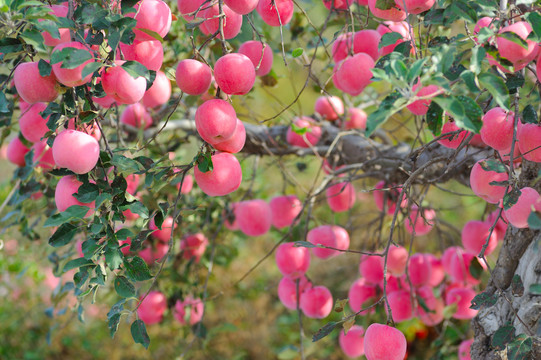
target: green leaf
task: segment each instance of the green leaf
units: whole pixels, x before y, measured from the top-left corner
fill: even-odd
[[[427,111],[426,115],[426,119],[429,130],[433,133],[434,136],[440,136],[443,124],[442,118],[443,110],[437,103],[432,101]]]
[[[517,203],[518,200],[521,194],[521,192],[518,188],[514,188],[506,194],[503,199],[503,202],[504,210],[507,210]]]
[[[117,313],[115,314],[114,314],[108,318],[108,327],[110,331],[110,334],[111,338],[114,338],[114,336],[118,328],[121,316],[121,314]]]
[[[67,223],[61,225],[49,239],[48,244],[54,247],[59,247],[63,246],[67,244],[71,241],[78,230],[77,226]]]
[[[515,274],[512,279],[511,287],[512,291],[512,294],[515,296],[522,297],[524,293],[524,285],[520,276],[521,275]]]
[[[80,220],[84,218],[89,211],[89,207],[85,206],[77,205],[72,205],[63,212],[53,215],[45,221],[43,227],[51,227],[58,226],[71,221],[76,220]]]
[[[316,342],[320,340],[330,334],[336,327],[341,325],[343,321],[338,321],[340,322],[330,322],[326,324],[315,333],[312,338],[312,342]]]
[[[121,210],[125,210],[128,209],[132,212],[139,215],[142,219],[148,219],[149,217],[149,211],[147,207],[140,202],[139,201],[135,201],[121,207]]]
[[[211,154],[210,152],[207,152],[203,154],[198,154],[196,162],[197,165],[199,170],[200,171],[204,173],[213,170],[213,165],[212,161]]]
[[[86,259],[82,257],[83,258],[78,258],[70,261],[65,265],[62,272],[64,273],[70,270],[86,266],[90,266],[94,265],[94,262],[90,260]]]
[[[136,293],[136,291],[135,287],[126,277],[122,276],[118,276],[115,278],[114,285],[115,289],[117,293],[121,296],[126,298],[135,297]]]
[[[298,57],[302,55],[304,50],[302,49],[304,48],[297,48],[292,51],[292,55],[294,58]]]
[[[403,39],[402,35],[396,32],[389,32],[391,33],[386,33],[382,36],[378,46],[378,49],[382,49],[384,47],[395,44],[398,40]]]
[[[123,255],[121,251],[117,248],[116,249],[110,248],[108,247],[105,251],[105,258],[107,265],[111,270],[115,270],[119,268],[123,261]]]
[[[529,288],[529,293],[535,295],[541,295],[541,284],[531,284]]]
[[[435,102],[451,116],[456,120],[461,120],[465,118],[465,109],[463,105],[457,98],[450,96],[439,95],[431,99]],[[457,123],[457,126],[462,127],[461,125]]]
[[[132,323],[131,328],[131,333],[134,341],[137,343],[142,344],[147,350],[150,343],[150,339],[147,332],[145,324],[142,320],[136,320]]]
[[[512,341],[515,337],[515,331],[516,331],[515,327],[510,324],[508,324],[499,328],[494,334],[492,338],[492,346],[498,350],[503,350],[508,343]]]
[[[46,61],[42,59],[40,59],[38,63],[38,68],[40,76],[44,77],[49,76],[50,76],[52,70],[52,66]]]
[[[409,69],[406,80],[409,84],[410,83],[414,82],[422,73],[423,68],[428,59],[429,58],[425,57],[414,62]]]
[[[134,258],[124,260],[124,265],[126,269],[126,273],[127,277],[133,281],[143,281],[148,280],[152,278],[152,276],[147,265],[143,259],[137,256],[132,257]]]
[[[83,183],[79,188],[77,193],[72,195],[75,197],[75,198],[83,203],[90,203],[96,200],[96,199],[99,194],[99,187],[95,184],[89,182],[87,183]]]
[[[118,154],[114,154],[113,158],[110,162],[115,166],[121,171],[129,173],[134,173],[139,171],[142,170],[140,164],[136,161],[123,155]]]
[[[477,21],[477,12],[467,3],[463,1],[458,0],[454,0],[456,1],[453,1],[450,8],[453,13],[460,18],[461,18],[471,23],[476,23]]]
[[[488,307],[487,308],[492,306],[496,304],[498,299],[498,295],[494,293],[490,294],[486,292],[481,292],[483,293],[478,294],[472,299],[470,308],[475,310],[479,310],[482,306]]]
[[[511,342],[507,346],[507,360],[526,360],[531,358],[531,355],[533,344],[532,338],[524,334],[520,334]]]
[[[476,94],[480,91],[478,87],[477,87],[475,74],[472,71],[468,70],[464,70],[460,75],[460,77],[464,82],[468,88],[469,91],[475,94]]]
[[[148,29],[138,28],[137,30],[146,34],[161,42],[162,44],[164,41],[164,39],[156,32]]]
[[[482,120],[483,112],[481,108],[472,98],[460,95],[461,96],[457,96],[457,100],[461,103],[464,108],[465,117],[461,119],[459,118],[455,118],[456,123],[457,121],[457,126],[464,129],[475,133],[479,133],[482,126]]]
[[[507,74],[505,84],[509,91],[509,94],[513,94],[521,88],[522,88],[525,82],[524,76],[519,72],[518,72],[514,74]]]
[[[509,31],[505,31],[496,35],[496,37],[501,38],[503,38],[516,44],[520,46],[525,49],[528,49],[528,43],[517,34],[513,32]]]
[[[61,68],[66,69],[73,69],[83,64],[87,61],[92,59],[92,56],[88,50],[87,50],[68,47],[61,50],[54,51],[51,55],[51,64],[61,63]]]
[[[128,72],[135,80],[139,77],[143,77],[147,78],[149,75],[148,69],[143,65],[140,63],[136,61],[126,61],[126,62],[122,64],[122,68]]]
[[[381,103],[377,110],[372,113],[368,116],[366,130],[365,135],[369,136],[393,114],[399,109],[396,104],[400,98],[404,101],[399,92],[395,91],[388,95]]]
[[[493,97],[497,104],[505,110],[509,110],[509,95],[508,90],[503,80],[499,77],[491,73],[483,73],[478,76],[481,87],[485,88]]]
[[[532,211],[529,216],[528,219],[528,228],[532,230],[541,230],[541,219],[539,215],[536,211]]]
[[[478,280],[480,279],[484,271],[484,270],[479,261],[476,261],[474,257],[472,260],[469,265],[469,271],[473,278],[474,278]]]
[[[5,54],[16,53],[24,50],[22,42],[18,39],[12,38],[2,38],[4,39],[0,39],[0,53]]]
[[[87,76],[88,75],[93,73],[99,69],[103,66],[103,63],[99,62],[91,62],[87,64],[86,64],[81,73],[81,77],[83,78]]]
[[[529,37],[529,38],[532,37],[532,40],[537,42],[541,41],[541,13],[540,15],[538,11],[533,11],[531,12],[530,12],[525,15],[526,19],[530,24],[532,26],[532,30],[533,30]]]
[[[502,163],[496,160],[484,160],[479,162],[480,165],[483,170],[488,171],[493,171],[499,173],[506,173],[507,171],[507,167]]]
[[[523,110],[522,114],[522,118],[523,122],[527,123],[538,124],[538,122],[539,124],[537,111],[535,109],[531,104],[527,104]]]
[[[298,247],[313,248],[317,248],[318,246],[306,241],[295,241],[294,243],[294,247]]]
[[[486,52],[484,48],[480,46],[477,46],[472,49],[472,54],[470,64],[470,70],[476,75],[480,73],[482,69],[482,62],[486,56]]]

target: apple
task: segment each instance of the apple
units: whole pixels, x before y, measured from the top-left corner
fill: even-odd
[[[137,309],[137,313],[139,317],[146,325],[150,325],[158,323],[163,319],[163,315],[167,308],[167,300],[164,294],[158,291],[151,291],[140,303]]]
[[[223,30],[225,39],[231,39],[236,37],[239,33],[241,29],[242,25],[242,15],[237,13],[230,8],[225,3],[222,7],[225,17],[223,23]],[[218,15],[220,14],[218,2],[212,6],[202,12],[202,17],[208,19],[200,26],[204,27],[209,34],[213,34],[219,31],[219,20]],[[221,38],[221,34],[219,33],[217,38]]]
[[[483,124],[480,133],[483,142],[495,149],[500,151],[508,149],[510,150],[513,139],[513,133],[515,118],[514,112],[508,112],[499,107],[495,107],[487,112],[482,118]],[[521,123],[519,120],[518,124],[520,128]]]
[[[351,358],[355,358],[364,355],[364,328],[358,325],[354,325],[347,331],[346,335],[345,330],[341,331],[339,337],[339,343],[341,348],[345,355]]]
[[[153,39],[151,40],[140,41],[136,40],[130,45],[122,43],[119,44],[124,60],[129,61],[137,61],[150,70],[158,71],[162,66],[164,54],[162,43],[159,40]]]
[[[366,329],[364,340],[364,349],[367,360],[402,360],[405,358],[407,349],[407,342],[403,333],[397,329],[383,324],[373,323]]]
[[[237,52],[246,56],[251,60],[256,71],[256,76],[262,76],[266,75],[271,71],[273,63],[273,52],[269,45],[265,43],[265,47],[263,51],[263,44],[259,41],[249,41],[242,43]]]
[[[382,9],[378,7],[378,0],[368,0],[368,6],[370,11],[375,17],[380,18],[385,20],[396,21],[403,21],[406,17],[406,12],[405,12],[394,4],[389,4],[391,8],[387,9]],[[400,0],[398,1],[404,1]]]
[[[328,316],[331,312],[333,308],[333,300],[331,292],[327,288],[323,286],[316,286],[311,288],[307,289],[301,294],[300,299],[300,308],[305,316],[316,319],[322,319]]]
[[[203,233],[197,233],[186,236],[182,239],[181,244],[181,250],[183,254],[183,258],[189,260],[194,258],[196,263],[198,263],[203,255],[208,244],[208,240]]]
[[[321,96],[316,100],[314,109],[323,119],[331,121],[338,119],[342,115],[344,114],[344,105],[341,99],[335,96]]]
[[[130,12],[126,14],[126,16],[137,19],[137,23],[134,29],[137,40],[143,40],[154,39],[153,37],[139,30],[140,29],[144,29],[152,31],[156,33],[163,38],[168,34],[172,21],[171,11],[168,5],[163,0],[144,0],[138,2],[135,6],[136,12]]]
[[[188,324],[192,326],[196,324],[202,320],[204,312],[204,304],[202,300],[198,298],[194,298],[189,295],[183,301],[177,300],[173,309],[173,315],[176,320],[183,325]]]
[[[40,113],[46,109],[46,104],[42,103],[35,103],[28,109],[23,113],[19,119],[19,124],[20,130],[24,138],[29,141],[35,143],[40,141],[45,135],[49,130],[47,123],[49,116],[47,118],[43,118]]]
[[[59,181],[55,189],[55,203],[57,208],[59,212],[63,212],[71,206],[75,205],[86,206],[90,208],[86,215],[89,216],[92,212],[95,206],[94,202],[88,203],[83,203],[76,199],[73,195],[77,193],[80,187],[83,183],[77,180],[76,176],[70,175],[62,177]]]
[[[137,103],[126,106],[121,114],[120,118],[120,122],[124,124],[129,125],[133,127],[147,129],[152,125],[153,121],[152,117],[141,103]]]
[[[114,100],[120,104],[133,104],[139,102],[144,96],[146,89],[146,79],[140,76],[134,79],[126,70],[124,70],[121,65],[125,62],[120,60],[116,60],[113,66],[106,69],[102,75],[102,85],[104,90],[107,95],[111,96]]]
[[[372,300],[376,300],[376,296],[377,294],[375,285],[367,283],[366,279],[362,278],[358,278],[350,287],[348,293],[348,303],[350,307],[353,312],[359,312],[363,308],[365,304]]]
[[[52,65],[52,70],[56,77],[57,81],[68,87],[74,87],[86,84],[92,79],[92,74],[88,74],[83,79],[82,72],[86,65],[95,61],[92,54],[85,45],[76,41],[70,41],[72,42],[61,43],[54,48],[51,56],[54,57],[54,54],[65,49],[76,49],[75,51],[86,51],[91,58],[75,68],[69,69],[62,67],[63,61],[53,64]]]
[[[296,279],[304,275],[310,266],[310,253],[307,247],[295,247],[293,242],[286,243],[280,244],[276,250],[275,257],[276,263],[279,270],[283,276],[288,277],[292,279]]]
[[[235,211],[236,219],[239,229],[245,234],[249,236],[260,236],[265,234],[270,230],[272,219],[272,212],[270,207],[265,200],[258,199],[250,200],[238,202]]]
[[[298,198],[294,195],[287,196],[278,196],[274,197],[270,200],[269,204],[272,214],[272,225],[278,229],[280,229],[291,226],[294,220],[299,214],[302,210],[302,204]]]
[[[506,186],[492,185],[489,183],[494,182],[503,182],[508,180],[508,176],[507,172],[499,172],[487,170],[484,170],[482,164],[489,164],[484,160],[479,160],[472,168],[470,175],[470,185],[474,193],[489,203],[496,204],[502,199],[505,193]]]
[[[493,252],[497,245],[497,233],[494,231],[490,231],[491,224],[481,221],[473,220],[466,223],[463,228],[461,233],[462,243],[465,249],[475,255],[480,254],[482,248],[488,239],[488,246],[485,251],[485,254],[488,255]]]
[[[42,77],[39,72],[38,66],[38,62],[27,62],[25,63],[20,63],[15,69],[13,76],[15,86],[18,94],[27,104],[34,104],[40,102],[50,102],[55,100],[59,94],[57,80],[53,72],[48,76]],[[21,108],[22,111],[25,110]]]
[[[510,224],[517,228],[528,228],[528,218],[532,210],[541,211],[541,197],[539,193],[534,189],[529,187],[525,187],[520,189],[521,193],[516,203],[506,210],[504,212],[506,218]]]
[[[300,147],[307,148],[311,146],[315,146],[318,142],[320,138],[322,133],[321,128],[315,125],[313,120],[314,119],[304,116],[300,118],[295,118],[293,122],[296,128],[302,129],[307,128],[308,130],[302,135],[298,134],[297,132],[293,131],[293,127],[291,127],[287,130],[286,137],[287,142],[291,145]]]
[[[349,57],[337,64],[335,66],[333,73],[333,84],[339,89],[353,96],[357,96],[363,92],[366,86],[370,84],[373,76],[371,71],[375,64],[373,59],[367,54],[363,53],[359,53],[351,57]]]
[[[237,124],[237,118],[236,113],[232,105],[226,101],[219,99],[213,99],[205,102],[197,108],[195,115],[195,120],[196,128],[202,139],[212,144],[221,142],[232,137],[235,131]]]
[[[306,240],[314,245],[321,245],[334,248],[337,248],[337,240],[334,232],[331,225],[322,225],[312,229],[308,231]],[[335,250],[323,248],[316,247],[311,249],[315,256],[322,259],[326,259],[339,254],[339,252]]]
[[[158,71],[155,79],[152,86],[146,91],[143,97],[143,105],[147,108],[154,108],[166,104],[170,98],[171,94],[171,82],[166,76],[164,72]]]
[[[199,61],[192,59],[186,59],[179,62],[176,69],[176,82],[181,91],[190,95],[201,95],[207,92],[211,84],[212,78],[212,73],[209,66]]]
[[[251,90],[255,82],[256,73],[252,61],[245,55],[238,53],[230,53],[219,58],[216,62],[214,68],[214,75],[216,83],[223,92],[230,95],[245,95]]]
[[[25,156],[30,150],[29,148],[24,145],[18,136],[12,139],[9,144],[6,151],[7,159],[12,163],[20,167],[24,167],[26,165]]]
[[[297,307],[298,300],[297,299],[299,294],[297,294],[297,286],[296,281],[299,280],[299,292],[301,293],[312,286],[310,282],[303,275],[301,277],[295,280],[288,277],[283,277],[280,281],[278,285],[278,295],[279,299],[283,305],[287,308],[294,311]]]
[[[203,192],[209,196],[223,196],[233,192],[238,189],[242,181],[242,170],[238,161],[233,154],[226,153],[218,153],[211,156],[213,167],[213,169],[204,173],[199,170],[198,167],[195,167],[195,181]]]
[[[277,27],[280,26],[284,26],[289,23],[293,15],[294,8],[294,4],[292,0],[259,0],[256,10],[264,22],[269,25]]]
[[[66,168],[77,174],[85,174],[92,170],[96,165],[99,158],[100,150],[98,141],[92,136],[80,131],[66,129],[56,136],[52,148],[54,160],[57,166],[62,168]]]

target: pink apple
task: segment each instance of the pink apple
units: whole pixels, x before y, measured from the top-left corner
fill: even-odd
[[[151,220],[149,224],[149,230],[155,230],[151,234],[154,238],[164,243],[168,243],[170,241],[172,233],[176,227],[176,224],[174,224],[174,220],[170,215],[164,219],[160,230],[155,224],[154,219]]]
[[[134,29],[146,29],[154,32],[161,36],[162,38],[166,36],[170,29],[172,20],[171,11],[168,5],[164,1],[158,0],[144,0],[139,2],[135,5],[136,13],[127,13],[126,16],[134,18],[138,21]],[[140,31],[136,31],[137,40],[155,39],[154,38]]]
[[[251,60],[256,71],[256,76],[262,76],[267,75],[271,71],[273,63],[273,51],[267,43],[263,51],[263,44],[259,41],[247,41],[242,44],[238,49],[238,53],[243,54]]]
[[[302,210],[302,204],[298,198],[294,195],[290,195],[288,196],[277,196],[271,199],[269,203],[270,208],[272,213],[272,225],[278,229],[280,229],[291,226],[294,220]]]
[[[37,163],[37,167],[42,168],[44,172],[48,171],[54,168],[55,164],[53,155],[52,150],[47,144],[47,140],[43,140],[35,143],[31,148],[34,152],[33,159],[33,163]]]
[[[413,316],[413,308],[409,291],[405,290],[399,290],[393,292],[387,293],[387,300],[391,309],[392,313],[393,320],[397,322],[402,322],[411,319]]]
[[[156,244],[152,244],[139,252],[138,254],[150,267],[157,261],[161,260],[168,253],[169,247],[167,243],[157,242]]]
[[[224,4],[222,8],[225,15],[223,23],[223,30],[225,39],[231,39],[237,36],[241,30],[242,24],[242,16],[234,11],[228,6]],[[219,31],[219,20],[217,16],[220,14],[218,3],[210,7],[202,12],[202,17],[208,19],[202,24],[206,29],[209,34],[213,34]],[[221,34],[218,34],[218,38],[221,38]]]
[[[18,166],[22,167],[26,165],[25,156],[30,150],[29,148],[24,145],[18,136],[12,139],[9,144],[7,148],[7,159],[12,163]]]
[[[417,288],[425,285],[429,282],[431,275],[431,263],[429,258],[425,254],[421,253],[416,253],[410,257],[409,261],[408,270],[409,278],[412,286]]]
[[[367,329],[365,333],[364,343],[365,355],[368,360],[402,360],[405,358],[407,349],[407,342],[403,333],[397,329],[383,324],[373,323]]]
[[[151,116],[145,108],[141,103],[135,103],[127,106],[121,114],[120,118],[120,122],[124,124],[129,125],[133,127],[147,129],[152,125],[153,121]]]
[[[135,40],[131,46],[120,42],[120,49],[126,61],[137,61],[150,70],[158,71],[162,66],[164,54],[162,43],[159,40],[154,39],[150,40],[141,41]]]
[[[308,248],[302,247],[295,247],[293,242],[285,243],[279,245],[276,251],[275,259],[279,270],[284,276],[294,279],[298,278],[304,275],[310,266],[310,253]]]
[[[259,15],[266,24],[277,27],[280,26],[284,26],[289,23],[293,15],[294,8],[294,4],[292,0],[260,0],[257,6],[256,10]]]
[[[143,105],[148,108],[154,108],[165,104],[169,99],[171,95],[171,84],[169,80],[166,76],[162,71],[157,71],[155,79],[152,86],[146,91],[143,100]]]
[[[245,95],[251,90],[255,82],[256,73],[252,61],[245,55],[237,53],[230,53],[219,58],[216,62],[214,68],[214,75],[216,83],[224,93],[231,95]]]
[[[350,210],[353,206],[355,202],[356,198],[356,194],[355,189],[350,182],[346,182],[342,183],[338,183],[331,186],[326,190],[326,196],[327,202],[329,206],[333,212],[344,212]]]
[[[438,91],[440,90],[438,86],[434,85],[430,85],[422,87],[420,83],[416,83],[412,88],[412,90],[417,98],[423,98],[435,96]],[[425,99],[423,100],[417,100],[408,105],[407,108],[411,113],[418,116],[422,116],[426,114],[430,105],[431,101],[430,99]]]
[[[184,18],[185,20],[190,22],[190,21],[194,20],[195,16],[193,15],[187,15],[195,12],[200,8],[202,9],[206,7],[204,6],[200,6],[206,1],[204,0],[177,0],[178,9],[180,13]],[[202,11],[200,11],[200,13],[196,15],[198,16],[196,17],[202,17]]]
[[[376,6],[379,5],[377,0],[368,0],[368,6],[372,14],[376,17],[386,20],[397,21],[403,21],[406,17],[406,13],[402,10],[393,4],[389,9],[381,9]]]
[[[207,92],[211,84],[212,78],[212,73],[209,66],[199,61],[191,59],[186,59],[179,62],[176,69],[176,81],[179,88],[188,95],[200,95]]]
[[[441,137],[437,142],[448,148],[457,149],[466,137],[470,135],[470,132],[463,130],[455,134],[449,134],[462,130],[453,122],[447,121],[443,126],[441,132]]]
[[[348,58],[335,65],[333,76],[333,84],[339,89],[353,96],[357,96],[363,92],[366,86],[370,84],[373,76],[371,71],[375,64],[373,59],[368,55],[364,53],[360,53]]]
[[[287,130],[286,138],[287,142],[291,145],[300,147],[307,148],[311,146],[315,146],[319,140],[322,132],[320,127],[316,126],[313,119],[305,116],[301,118],[295,118],[293,123],[296,127],[301,129],[308,128],[308,130],[303,136],[293,131],[291,127]]]
[[[265,234],[270,230],[272,219],[272,212],[270,207],[265,200],[257,199],[238,202],[235,211],[237,223],[240,230],[245,234],[249,236],[260,236]]]
[[[445,270],[443,266],[442,261],[432,254],[428,253],[424,255],[428,258],[431,265],[431,273],[430,278],[428,282],[428,285],[435,287],[439,285],[443,280],[445,277]]]
[[[204,173],[199,170],[198,167],[195,167],[195,181],[203,192],[209,196],[224,196],[237,190],[241,183],[242,179],[242,170],[240,164],[233,154],[226,153],[220,153],[212,155],[211,159],[213,164],[213,169]]]
[[[49,116],[47,118],[43,118],[40,114],[42,112],[47,108],[46,104],[42,103],[35,103],[23,113],[19,119],[19,124],[20,130],[24,138],[29,141],[35,143],[40,141],[49,130],[47,123]]]
[[[301,293],[308,289],[312,286],[310,282],[306,279],[307,278],[303,276],[295,280],[288,277],[283,277],[278,285],[278,296],[283,305],[287,308],[294,311],[297,307],[297,295],[301,296],[297,293],[297,286],[296,281],[299,280],[299,292]]]
[[[77,50],[74,51],[83,51],[87,52],[90,59],[86,61],[82,64],[72,69],[62,68],[63,62],[52,64],[52,69],[57,79],[57,81],[68,87],[74,87],[86,84],[91,80],[93,74],[89,74],[82,78],[82,72],[86,65],[95,61],[92,54],[86,46],[81,43],[73,40],[72,42],[62,43],[55,47],[52,52],[53,56],[55,52],[59,52],[69,48]]]
[[[367,283],[375,285],[380,283],[383,279],[384,261],[383,257],[374,255],[372,256],[366,255],[362,255],[360,264],[359,269],[361,275],[365,278]]]
[[[513,112],[507,112],[500,107],[496,107],[488,111],[482,118],[483,124],[480,132],[483,142],[490,146],[496,150],[503,150],[510,149],[513,138],[513,132],[515,117]],[[521,124],[520,120],[517,124]]]
[[[377,30],[369,29],[365,29],[355,33],[353,41],[354,45],[353,44],[355,54],[360,53],[365,53],[369,55],[374,61],[377,61],[379,57],[379,44],[381,40],[381,34]]]
[[[311,288],[307,289],[301,294],[300,299],[300,307],[304,315],[310,318],[318,319],[322,319],[328,316],[331,312],[333,308],[333,300],[331,292],[324,286],[316,286]]]
[[[458,351],[458,356],[459,360],[471,360],[471,347],[474,341],[474,339],[468,339],[470,340],[465,340],[460,343]]]
[[[540,148],[541,140],[541,127],[536,124],[527,123],[522,125],[518,131],[518,146],[525,159],[530,161],[541,162],[541,146]],[[541,64],[541,61],[537,62]]]
[[[419,304],[417,307],[417,313],[420,319],[425,325],[430,326],[435,326],[442,322],[444,318],[444,314],[443,313],[445,305],[441,298],[436,298],[433,294],[431,286],[423,286],[417,290],[417,297],[418,301],[422,300],[429,311],[427,311]]]
[[[521,189],[520,188],[521,194],[519,197],[517,202],[508,209],[504,211],[505,216],[510,224],[517,228],[528,228],[528,218],[530,214],[533,210],[537,211],[541,211],[541,197],[539,193],[534,189],[529,187],[525,187]]]
[[[457,311],[453,314],[453,318],[457,319],[464,320],[472,319],[478,312],[478,310],[474,310],[470,308],[471,300],[476,296],[476,292],[470,288],[459,288],[461,287],[450,290],[446,295],[446,302],[447,306],[457,303]]]
[[[164,312],[167,308],[167,300],[164,294],[158,291],[152,291],[148,293],[148,294],[140,304],[137,310],[138,317],[147,325],[158,323],[162,320]]]
[[[402,35],[402,39],[398,39],[394,44],[388,45],[380,49],[380,56],[383,56],[393,52],[397,45],[411,39],[410,32],[410,27],[408,23],[404,21],[397,22],[389,21],[385,21],[377,27],[376,31],[383,37],[384,34],[387,33],[395,32]]]
[[[62,168],[66,168],[77,174],[84,174],[89,172],[95,167],[99,158],[100,149],[98,141],[93,137],[83,132],[74,130],[63,130],[55,139],[52,148],[54,160],[57,166]]]
[[[39,72],[38,66],[38,62],[29,62],[19,64],[16,68],[13,75],[14,83],[17,90],[17,94],[28,104],[32,104],[40,102],[50,102],[56,99],[58,95],[58,87],[57,80],[53,72],[48,76],[42,77]]]
[[[482,248],[489,238],[488,245],[484,254],[488,255],[493,252],[497,245],[497,235],[495,231],[490,231],[491,224],[482,221],[472,220],[465,224],[462,230],[462,243],[465,249],[475,255],[480,254]]]
[[[397,246],[391,245],[388,252],[387,261],[387,269],[390,274],[398,277],[404,274],[409,255],[408,250],[401,246]]]
[[[411,234],[415,233],[416,235],[420,236],[428,234],[432,229],[435,223],[436,214],[433,209],[423,209],[421,213],[416,205],[413,205],[409,213],[404,222],[407,231]]]
[[[332,227],[332,231],[333,231],[336,238],[336,247],[339,249],[344,250],[348,250],[349,248],[350,242],[350,238],[348,233],[347,230],[339,226],[333,225]]]
[[[334,248],[337,248],[337,242],[336,237],[331,225],[321,225],[310,230],[307,234],[307,241],[315,245],[321,245]],[[336,250],[321,248],[315,247],[317,248],[312,248],[312,251],[315,256],[322,259],[326,259],[333,256],[338,255],[338,253]]]
[[[381,211],[383,211],[385,205],[385,210],[388,215],[394,215],[396,208],[396,203],[400,197],[401,193],[401,189],[396,187],[395,185],[386,185],[384,180],[380,180],[375,186],[375,191],[373,192],[374,200],[376,207]],[[402,199],[400,207],[403,208],[407,206],[407,200],[405,196]],[[388,189],[390,190],[380,190],[383,189]]]
[[[503,241],[504,238],[507,231],[508,225],[504,220],[503,217],[504,213],[502,211],[501,216],[497,216],[499,215],[499,210],[496,210],[491,213],[488,216],[486,220],[490,227],[492,227],[496,221],[496,223],[496,225],[494,229],[498,241]],[[497,217],[499,218],[496,220],[496,216]]]
[[[76,199],[73,195],[78,192],[79,188],[82,184],[82,182],[78,181],[76,177],[72,175],[68,175],[70,176],[65,176],[60,179],[55,189],[55,203],[57,208],[59,212],[63,212],[71,206],[75,205],[86,206],[90,208],[86,216],[90,215],[94,208],[94,202],[88,203],[83,203]]]
[[[197,233],[195,234],[189,235],[183,238],[181,242],[181,249],[183,253],[183,258],[189,260],[194,258],[196,263],[198,263],[203,255],[208,244],[208,240],[203,233]]]
[[[45,46],[55,46],[61,43],[69,42],[71,40],[69,28],[60,28],[58,29],[60,37],[59,39],[53,38],[49,32],[45,31],[41,33],[43,37]],[[49,14],[56,16],[56,18],[67,17],[69,9],[67,5],[62,4],[60,5],[49,5],[46,7],[50,8]],[[38,19],[39,23],[45,19]]]
[[[320,96],[316,101],[314,109],[323,119],[331,121],[338,119],[342,115],[344,114],[344,105],[341,99],[335,96]]]
[[[219,99],[213,99],[205,102],[196,109],[195,120],[197,130],[202,139],[212,144],[221,142],[232,137],[235,131],[237,124],[237,117],[233,106],[226,101]]]
[[[189,295],[183,301],[177,300],[174,307],[173,311],[173,315],[177,321],[184,325],[188,324],[193,326],[202,320],[204,312],[204,304],[202,300],[198,298],[194,298]]]
[[[339,343],[341,348],[345,355],[351,358],[355,358],[364,355],[364,329],[362,326],[354,325],[347,331],[347,335],[344,331],[340,332],[339,339]]]
[[[396,5],[402,10],[410,14],[419,14],[428,10],[435,4],[435,0],[395,0]]]
[[[146,80],[142,77],[133,78],[127,71],[122,68],[124,61],[116,60],[114,66],[108,68],[103,72],[102,79],[102,85],[106,94],[110,96],[116,101],[121,104],[132,104],[136,103],[142,99],[146,90]]]
[[[504,27],[499,32],[499,34],[510,32],[517,35],[527,43],[527,49],[516,43],[503,37],[499,36],[496,37],[496,43],[500,56],[512,62],[516,72],[517,71],[523,68],[537,56],[538,50],[538,44],[531,40],[527,39],[532,30],[531,25],[525,21],[519,21]]]
[[[347,115],[346,120],[344,124],[345,129],[357,129],[363,131],[366,129],[367,115],[365,111],[361,109],[357,108],[349,108],[347,111]]]
[[[368,284],[365,278],[359,278],[350,286],[348,294],[348,303],[352,311],[356,313],[360,311],[367,303],[376,299],[377,292],[376,291],[376,286],[372,284]]]
[[[245,15],[253,11],[257,6],[259,1],[257,0],[224,0],[224,3],[232,10],[238,14]]]
[[[486,171],[481,164],[485,164],[485,160],[480,160],[474,165],[470,174],[470,185],[474,193],[489,203],[496,204],[502,199],[505,192],[506,186],[492,185],[489,183],[494,182],[502,182],[508,180],[508,176],[507,172]]]

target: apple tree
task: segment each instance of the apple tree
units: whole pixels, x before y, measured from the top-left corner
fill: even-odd
[[[146,328],[172,317],[196,334],[186,349],[197,348],[206,332],[207,305],[230,295],[248,277],[265,268],[280,274],[273,292],[294,321],[298,334],[292,357],[309,358],[316,348],[328,355],[339,346],[346,356],[376,359],[432,358],[436,359],[540,359],[541,233],[541,129],[539,122],[541,67],[541,18],[539,1],[389,0],[182,0],[70,1],[0,0],[0,126],[7,159],[17,167],[0,210],[3,232],[14,232],[30,241],[46,241],[54,275],[65,277],[59,291],[77,299],[69,309],[81,318],[86,305],[104,292],[114,299],[107,313],[107,329],[113,337],[120,326],[129,326],[134,341],[148,348],[151,340]],[[245,260],[227,236],[248,239],[242,246],[264,240],[267,252],[231,285],[219,287],[213,271]],[[409,327],[421,327],[432,342],[419,350]],[[353,276],[343,280],[340,273],[346,265]],[[326,267],[329,277],[320,277],[319,267]],[[307,321],[320,329],[308,332]]]

